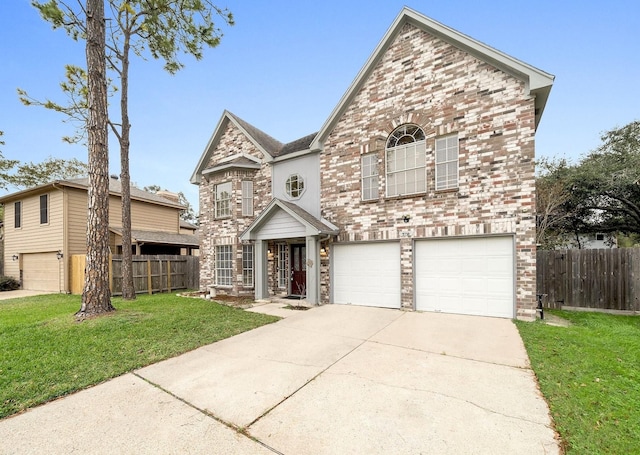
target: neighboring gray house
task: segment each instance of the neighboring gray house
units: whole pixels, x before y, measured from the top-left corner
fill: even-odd
[[[363,305],[503,317],[534,318],[536,281],[534,138],[554,77],[409,9],[404,7],[319,132],[285,145],[225,110],[192,175],[191,182],[200,186],[200,230],[201,288],[234,295],[252,295],[259,299],[280,295],[304,296],[308,302]]]

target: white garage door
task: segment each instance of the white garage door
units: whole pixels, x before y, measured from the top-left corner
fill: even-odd
[[[56,253],[32,253],[22,255],[23,281],[23,289],[30,290],[60,292],[60,271],[61,261],[57,259]]]
[[[359,305],[392,308],[400,308],[401,303],[400,290],[401,283],[400,266],[400,247],[398,242],[388,242],[386,243],[369,243],[334,245],[332,249],[332,262],[333,272],[332,279],[334,303]]]
[[[514,272],[513,241],[512,237],[486,237],[484,238],[429,240],[416,241],[414,254],[416,299],[416,309],[423,311],[437,311],[453,313],[514,318]]]

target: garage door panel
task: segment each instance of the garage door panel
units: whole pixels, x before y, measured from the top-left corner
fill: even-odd
[[[400,251],[398,242],[392,243],[369,243],[334,245],[332,253],[333,278],[332,282],[334,303],[394,308],[400,308]]]
[[[414,253],[415,277],[416,309],[426,311],[438,311],[455,313],[504,317],[514,317],[514,296],[513,285],[514,281],[513,250],[513,242],[511,237],[479,237],[466,239],[416,240]]]
[[[32,290],[58,292],[60,291],[60,262],[57,258],[56,253],[28,253],[22,255],[22,266],[23,280],[22,287],[26,290]]]

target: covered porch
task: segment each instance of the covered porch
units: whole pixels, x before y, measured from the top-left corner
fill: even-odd
[[[255,270],[254,287],[256,300],[263,300],[273,296],[303,299],[310,304],[320,304],[320,277],[321,261],[326,257],[324,246],[332,236],[338,235],[338,229],[330,223],[316,218],[295,204],[274,198],[257,219],[241,234],[240,239],[243,244],[254,244]]]

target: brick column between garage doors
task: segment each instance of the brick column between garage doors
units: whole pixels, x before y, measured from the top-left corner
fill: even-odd
[[[408,309],[410,310],[415,308],[414,301],[414,293],[413,288],[414,284],[413,255],[413,242],[411,238],[400,238],[401,272],[401,305],[403,309]]]

